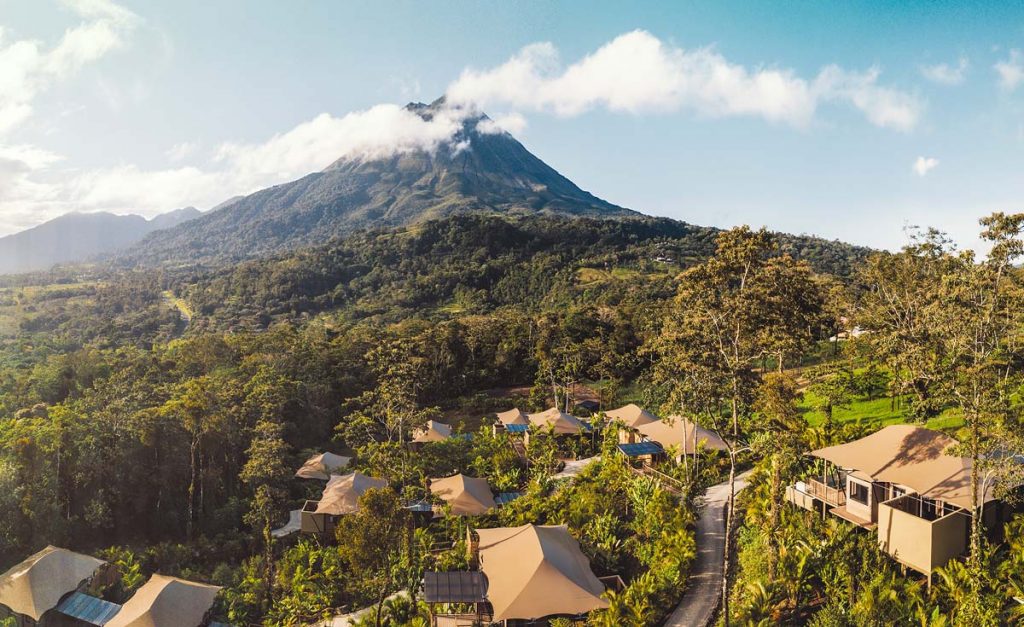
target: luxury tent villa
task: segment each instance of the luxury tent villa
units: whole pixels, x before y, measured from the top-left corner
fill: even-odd
[[[694,421],[678,416],[671,416],[664,420],[652,413],[634,404],[629,404],[623,407],[605,412],[605,416],[612,422],[618,422],[622,427],[619,432],[620,451],[632,458],[638,458],[651,462],[670,451],[676,451],[677,462],[684,455],[692,455],[701,450],[712,450],[723,451],[727,450],[726,444],[717,433],[697,425]]]
[[[678,416],[670,416],[663,421],[652,422],[641,425],[635,428],[644,440],[657,442],[667,450],[676,450],[678,460],[683,455],[693,455],[702,450],[726,451],[728,448],[724,440],[715,432],[704,428],[687,418]]]
[[[486,480],[481,478],[470,477],[462,474],[457,474],[450,477],[436,479],[432,479],[430,483],[430,492],[450,505],[450,512],[455,516],[481,515],[485,514],[497,507],[494,496]]]
[[[154,574],[124,605],[118,613],[106,623],[106,627],[194,627],[206,624],[207,616],[221,587],[192,582],[172,577]]]
[[[40,624],[59,624],[59,618],[51,616],[60,612],[52,612],[67,595],[86,590],[106,561],[53,546],[48,546],[0,575],[0,618],[12,618],[18,627]]]
[[[339,516],[355,512],[359,509],[358,499],[369,489],[387,487],[387,480],[370,477],[359,472],[355,472],[344,475],[335,475],[330,477],[319,501],[306,501],[301,511],[301,531],[307,533],[331,534]]]
[[[453,430],[450,425],[431,420],[429,420],[425,428],[415,432],[411,443],[420,444],[444,441],[452,437]]]
[[[95,592],[116,578],[116,571],[102,560],[53,546],[49,546],[0,575],[0,619],[12,619],[15,627],[41,626],[68,627],[104,626],[111,627],[198,627],[209,624],[208,615],[220,588],[154,574],[123,606],[99,598]]]
[[[516,408],[506,411],[497,413],[498,423],[504,426],[513,425],[530,425],[527,414]]]
[[[295,477],[300,478],[324,480],[328,480],[335,472],[348,466],[352,458],[339,455],[328,452],[324,452],[308,459],[299,470],[295,473]]]
[[[606,417],[611,421],[620,423],[624,428],[619,438],[626,438],[625,442],[632,443],[636,441],[637,428],[643,425],[662,421],[658,416],[636,405],[631,403],[620,408],[604,412]]]
[[[608,602],[601,597],[606,584],[592,572],[589,561],[565,526],[541,526],[529,524],[520,527],[479,529],[470,538],[471,561],[479,564],[480,572],[446,573],[427,573],[425,577],[425,600],[430,605],[433,626],[473,625],[475,621],[509,624],[555,617],[581,617],[594,610],[608,607]],[[449,611],[454,607],[474,606],[473,613]],[[619,582],[618,576],[605,579]]]
[[[823,472],[787,488],[786,499],[807,510],[829,513],[877,534],[880,548],[900,563],[931,578],[931,574],[950,560],[965,553],[969,545],[971,499],[971,459],[946,453],[957,441],[941,432],[910,425],[891,425],[861,439],[811,452]],[[987,485],[979,496],[979,508],[987,526],[1003,517],[1001,504],[994,499],[992,485]]]

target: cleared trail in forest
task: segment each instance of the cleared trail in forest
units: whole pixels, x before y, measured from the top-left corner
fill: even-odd
[[[708,488],[705,497],[705,505],[697,522],[695,536],[697,555],[693,568],[687,581],[687,588],[680,603],[664,623],[664,627],[706,627],[720,603],[721,593],[722,561],[725,537],[725,512],[729,497],[729,483],[727,481]],[[736,476],[735,486],[737,494],[747,485],[746,479],[751,472],[747,471]]]

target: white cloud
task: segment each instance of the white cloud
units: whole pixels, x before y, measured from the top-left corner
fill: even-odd
[[[1001,87],[1008,91],[1012,91],[1018,87],[1024,80],[1024,56],[1019,49],[1011,49],[1008,59],[998,62],[993,66],[999,76],[999,82]]]
[[[454,109],[439,112],[429,120],[396,105],[380,105],[367,110],[336,117],[325,113],[260,143],[223,143],[209,163],[147,171],[130,164],[79,172],[58,172],[53,169],[60,157],[30,146],[0,146],[0,234],[11,232],[70,211],[110,211],[116,213],[135,213],[148,217],[187,205],[210,207],[235,194],[246,194],[320,170],[339,158],[371,158],[392,156],[418,150],[433,151],[452,141],[462,125],[466,112]],[[193,153],[196,146],[187,142],[173,146],[166,154],[171,158]],[[467,139],[450,146],[454,153],[470,149]]]
[[[172,162],[179,162],[194,154],[198,148],[197,144],[193,142],[182,142],[174,145],[165,152],[165,156]]]
[[[965,57],[960,57],[956,66],[945,63],[941,63],[933,65],[927,65],[920,68],[921,74],[928,80],[938,84],[950,86],[959,85],[965,80],[967,72],[969,68],[969,60]]]
[[[266,185],[267,181],[282,182],[323,168],[338,158],[381,158],[420,150],[433,151],[450,140],[461,127],[463,112],[454,109],[443,110],[428,120],[398,105],[385,104],[337,117],[324,113],[260,144],[225,143],[218,149],[216,160],[233,173],[236,193],[255,190]]]
[[[919,156],[915,161],[912,167],[913,171],[919,176],[924,178],[928,173],[939,165],[939,160],[933,157],[929,157]]]
[[[500,66],[487,70],[467,69],[446,91],[450,102],[486,107],[501,104],[525,110],[550,111],[563,116],[573,116],[597,108],[626,113],[669,112],[687,108],[712,117],[748,115],[798,126],[808,126],[821,102],[843,101],[862,111],[873,124],[906,131],[915,126],[923,106],[915,96],[878,85],[879,71],[853,72],[829,65],[810,81],[797,75],[793,70],[760,67],[751,69],[731,62],[711,48],[688,50],[668,45],[646,31],[637,30],[619,36],[572,65],[562,68],[556,48],[550,43],[531,44]]]
[[[508,114],[499,115],[493,118],[484,119],[477,123],[476,130],[482,134],[498,134],[505,132],[515,135],[521,134],[525,129],[527,125],[527,121],[523,115],[518,113],[513,112]]]
[[[46,51],[40,42],[32,40],[20,40],[7,43],[1,39],[4,31],[0,30],[0,135],[11,130],[26,120],[32,114],[32,104],[37,95],[55,81],[68,77],[85,65],[95,61],[123,44],[124,38],[139,20],[133,13],[105,0],[77,0],[65,3],[85,21],[74,28],[69,28],[55,46]]]

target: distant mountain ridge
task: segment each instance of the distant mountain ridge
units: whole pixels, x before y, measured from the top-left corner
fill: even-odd
[[[23,231],[0,238],[0,274],[9,274],[49,269],[55,264],[87,261],[102,255],[113,253],[137,243],[154,231],[171,228],[199,216],[201,212],[192,206],[159,215],[149,220],[137,215],[117,215],[106,212],[86,213],[69,213]]]
[[[467,116],[456,136],[433,152],[415,151],[379,159],[341,158],[322,171],[221,204],[220,208],[173,229],[151,235],[144,242],[120,258],[130,264],[219,259],[233,261],[316,245],[370,227],[397,227],[464,213],[487,213],[511,216],[548,215],[603,217],[628,217],[641,215],[591,195],[536,157],[508,133],[482,133],[477,127],[486,115]],[[430,105],[415,102],[406,108],[429,120],[444,104],[440,100]]]

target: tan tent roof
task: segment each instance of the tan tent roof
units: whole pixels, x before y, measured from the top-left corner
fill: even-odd
[[[713,431],[704,428],[687,418],[678,416],[671,416],[662,421],[652,422],[638,426],[637,430],[648,439],[657,442],[667,449],[673,447],[683,454],[694,454],[694,430],[696,430],[696,439],[698,446],[710,450],[727,450],[727,446],[720,436]]]
[[[537,526],[529,524],[521,527],[510,528],[478,529],[480,565],[488,580],[487,596],[493,608],[495,622],[508,619],[533,619],[562,614],[574,615],[608,607],[608,603],[600,597],[605,587],[592,572],[588,558],[581,551],[578,543],[568,532],[566,526]]]
[[[324,490],[315,512],[319,514],[341,515],[358,511],[358,498],[368,490],[372,488],[383,488],[387,486],[387,480],[370,477],[358,472],[354,472],[344,475],[335,475],[330,478]]]
[[[493,495],[488,484],[485,479],[456,474],[450,477],[431,480],[430,488],[431,492],[450,504],[452,514],[457,515],[481,515],[496,507]]]
[[[172,577],[155,574],[123,605],[121,610],[107,623],[105,627],[198,627],[213,604],[220,587],[192,582]]]
[[[526,414],[517,408],[512,409],[504,412],[498,412],[497,415],[498,419],[501,423],[506,425],[513,424],[530,424]]]
[[[906,486],[925,497],[946,501],[967,509],[971,508],[970,481],[971,480],[971,459],[945,454],[946,449],[957,444],[956,440],[940,432],[912,425],[891,425],[863,438],[844,444],[812,451],[811,455],[827,460],[842,468],[854,470],[867,479]],[[992,500],[994,493],[990,490],[984,497],[984,501]]]
[[[0,575],[0,605],[6,606],[15,612],[38,621],[45,612],[57,606],[62,597],[75,590],[85,581],[91,578],[97,569],[106,562],[99,559],[52,546],[48,546]]]
[[[553,429],[553,433],[558,434],[578,434],[583,432],[587,429],[581,419],[561,411],[556,408],[552,408],[543,412],[528,415],[527,417],[530,423],[542,429]]]
[[[345,467],[350,463],[352,458],[334,454],[329,452],[325,452],[309,458],[295,474],[296,477],[312,479],[328,480],[331,474],[335,471]]]
[[[452,433],[452,426],[431,420],[429,420],[425,429],[419,431],[414,437],[413,442],[422,443],[443,441],[451,437]]]
[[[645,424],[660,422],[660,418],[652,413],[632,403],[614,410],[606,411],[605,414],[609,419],[620,422],[628,427],[635,428]]]

